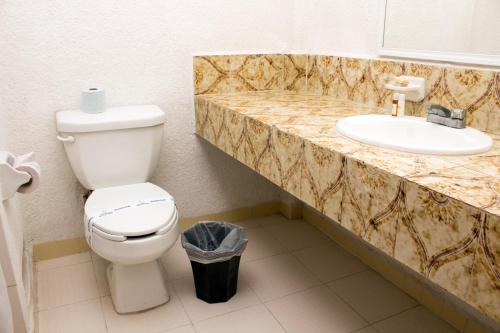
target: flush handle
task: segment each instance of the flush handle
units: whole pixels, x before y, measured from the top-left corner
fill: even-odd
[[[60,141],[66,143],[73,143],[75,142],[75,138],[72,136],[63,137],[58,135],[57,138]]]

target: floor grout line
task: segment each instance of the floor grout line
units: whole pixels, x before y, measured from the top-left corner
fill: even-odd
[[[367,323],[367,326],[364,327],[366,327],[371,325],[370,321],[368,320],[355,309],[350,303],[345,300],[331,288],[326,284],[326,287],[333,292],[333,294],[337,296],[339,300],[343,303],[349,308],[356,314],[364,321]]]
[[[173,283],[170,283],[171,288],[175,294],[181,306],[191,325],[196,332],[196,330],[194,327],[194,323],[189,315],[188,311],[186,309],[181,297],[179,296],[175,287]]]
[[[70,264],[67,264],[60,266],[50,268],[46,268],[40,271],[37,267],[36,272],[32,272],[36,275],[47,272],[52,271],[58,269],[65,268],[73,266],[81,265],[86,264],[90,262],[91,264],[92,260],[91,258],[90,260],[79,262],[74,263]],[[62,258],[64,257],[59,257]],[[50,258],[49,260],[51,260]],[[40,260],[39,262],[41,262]]]
[[[74,305],[81,303],[87,302],[102,298],[103,297],[99,296],[97,297],[93,297],[91,298],[70,303],[56,306],[44,309],[38,310],[35,312],[38,313],[56,309],[63,307]]]
[[[241,265],[249,263],[252,263],[261,260],[268,259],[274,257],[281,256],[279,255],[292,254],[289,252],[282,252],[274,254],[267,256],[258,258],[247,260],[243,260],[245,261],[240,262]]]
[[[299,290],[289,293],[285,295],[282,295],[278,297],[265,301],[263,301],[263,304],[265,304],[279,300],[290,296],[294,295],[311,290],[317,288],[324,286],[327,287],[325,284],[321,283],[316,285],[308,287],[304,289]]]
[[[104,309],[103,301],[103,297],[102,296],[99,300],[99,302],[100,308],[104,323],[106,331],[107,332],[109,333],[108,321],[107,321]]]
[[[400,311],[385,318],[378,320],[377,320],[370,324],[373,325],[375,325],[376,324],[396,316],[401,315],[401,314],[414,309],[420,306],[424,306],[422,304],[418,303],[417,304],[406,309]]]
[[[193,326],[197,324],[199,324],[212,319],[217,318],[233,313],[240,311],[245,310],[249,308],[254,307],[261,305],[265,305],[262,303],[256,303],[258,304],[247,305],[241,308],[230,310],[230,311],[215,315],[196,322],[193,322]]]
[[[46,272],[55,270],[69,267],[79,265],[88,263],[92,263],[92,260],[88,260],[90,261],[79,262],[79,263],[68,264],[51,268],[47,269],[43,269],[43,270],[37,272],[37,274]]]
[[[410,310],[422,305],[417,300],[416,303],[418,303],[414,305],[405,309],[403,309],[395,313],[381,319],[371,322],[360,313],[346,300],[334,290],[327,285],[328,288],[341,300],[346,304],[357,314],[371,326],[377,323],[385,320]]]
[[[282,328],[284,332],[288,332],[285,327],[283,323],[277,318],[276,317],[274,314],[269,308],[266,303],[263,303],[263,304],[266,309],[270,314],[277,322]]]
[[[372,271],[376,272],[371,268],[367,266],[367,268],[360,271],[355,272],[330,280],[324,283],[329,284],[333,282],[337,282],[341,280],[347,279],[353,277],[353,276],[358,274],[365,273],[368,271]]]

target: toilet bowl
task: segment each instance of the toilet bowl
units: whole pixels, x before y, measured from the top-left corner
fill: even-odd
[[[111,262],[107,270],[107,276],[113,302],[117,313],[126,313],[135,312],[161,305],[169,300],[169,295],[164,281],[162,269],[157,259],[175,243],[179,235],[177,210],[172,196],[159,187],[150,183],[134,184],[98,189],[89,196],[85,205],[85,233],[88,244],[95,253]]]
[[[163,276],[163,268],[156,260],[173,245],[179,236],[177,209],[173,198],[169,193],[157,186],[147,182],[156,167],[159,158],[166,115],[160,108],[154,105],[137,105],[131,106],[107,108],[105,112],[97,114],[88,114],[76,109],[56,112],[57,139],[64,143],[64,148],[72,169],[82,186],[93,191],[86,201],[84,225],[86,239],[91,249],[100,256],[110,261],[107,273],[113,303],[117,312],[122,313],[142,311],[162,304],[168,301],[169,297]]]
[[[98,189],[89,196],[85,205],[85,233],[88,244],[95,253],[111,262],[107,270],[107,275],[114,305],[117,313],[125,313],[134,312],[160,305],[168,301],[169,297],[165,284],[161,267],[157,259],[175,243],[179,235],[177,210],[172,196],[156,185],[149,183],[134,184]]]

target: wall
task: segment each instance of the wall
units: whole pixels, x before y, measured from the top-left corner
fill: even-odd
[[[78,107],[80,89],[92,84],[107,88],[109,105],[153,103],[162,107],[167,113],[166,132],[160,164],[152,181],[166,189],[175,197],[182,216],[192,216],[222,211],[278,199],[278,191],[274,186],[207,144],[194,135],[194,122],[192,76],[192,53],[256,50],[275,52],[286,48],[292,23],[286,8],[290,1],[280,0],[271,2],[263,0],[243,2],[226,0],[204,1],[172,1],[156,0],[147,2],[99,0],[71,2],[60,0],[25,3],[11,0],[0,3],[0,96],[4,101],[9,121],[8,132],[15,144],[13,149],[16,154],[34,150],[43,169],[43,180],[39,191],[23,199],[27,238],[39,242],[82,236],[83,190],[74,176],[65,157],[62,145],[55,140],[54,112],[58,110]]]
[[[498,18],[500,11],[500,1],[494,0],[476,0],[476,4],[472,19],[472,29],[473,31],[471,41],[471,52],[475,53],[500,54],[500,21]],[[490,41],[489,45],[485,45],[484,41]],[[489,24],[485,24],[486,21]]]
[[[21,215],[21,209],[19,201],[19,195],[15,195],[14,197],[0,202],[0,279],[5,278],[10,304],[15,332],[22,332],[31,325],[31,311],[32,307],[31,288],[32,284],[31,267],[31,259],[29,251],[24,251],[23,226],[23,219]],[[11,147],[10,133],[6,130],[8,123],[7,113],[1,98],[0,99],[0,151],[5,150],[9,151]]]
[[[376,57],[378,53],[378,44],[380,8],[383,4],[384,0],[356,0],[344,1],[316,0],[304,1],[296,0],[294,14],[296,25],[292,39],[290,50],[294,52],[300,51],[306,53],[312,54],[316,53],[323,54],[348,55],[367,57]]]
[[[6,150],[11,146],[9,143],[9,137],[7,129],[7,120],[8,122],[6,109],[1,96],[0,97],[0,150]]]

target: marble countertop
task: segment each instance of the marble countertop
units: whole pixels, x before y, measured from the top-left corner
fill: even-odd
[[[421,155],[385,149],[360,143],[347,138],[338,133],[335,128],[336,122],[343,117],[362,114],[383,114],[387,112],[382,109],[348,101],[340,101],[331,97],[269,91],[262,92],[198,95],[196,99],[237,113],[267,125],[285,133],[299,137],[316,145],[362,162],[405,179],[494,215],[500,215],[499,180],[500,156],[500,136],[492,135],[494,146],[490,151],[478,155],[456,156]]]

